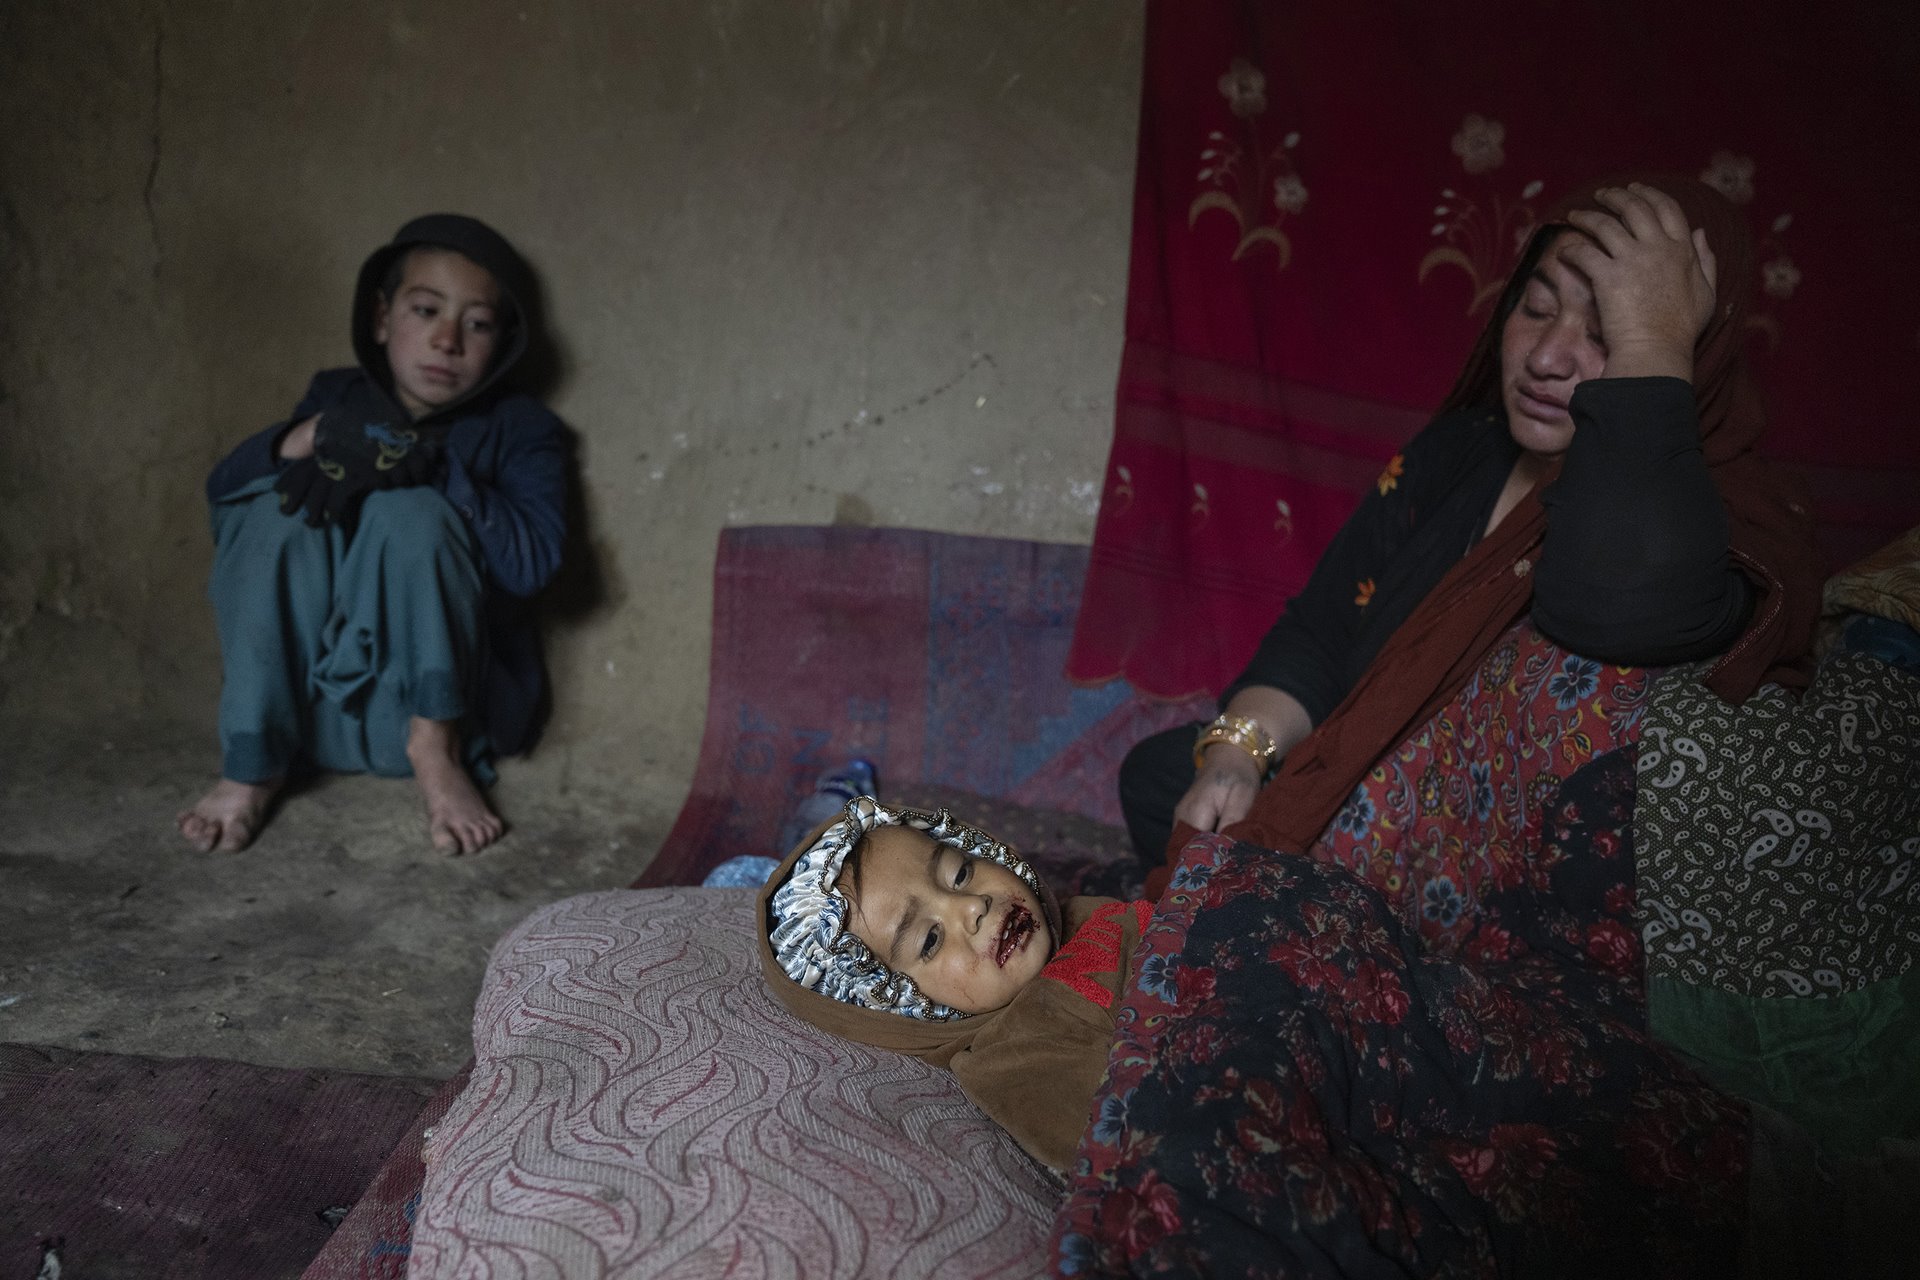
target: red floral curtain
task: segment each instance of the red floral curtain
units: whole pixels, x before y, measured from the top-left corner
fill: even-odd
[[[1920,430],[1913,407],[1920,376],[1920,185],[1909,149],[1920,121],[1918,25],[1891,3],[1811,12],[1795,6],[1629,0],[1608,4],[1233,3],[1229,0],[1149,0],[1127,324],[1113,443],[1068,675],[1086,683],[1120,676],[1168,698],[1219,689],[1234,676],[1357,500],[1447,392],[1538,212],[1575,183],[1629,167],[1698,174],[1748,211],[1759,255],[1751,353],[1774,423],[1767,452],[1805,472],[1817,500],[1824,548],[1837,567],[1920,521]]]

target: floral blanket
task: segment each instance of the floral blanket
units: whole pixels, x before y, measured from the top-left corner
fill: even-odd
[[[1641,953],[1632,923],[1634,754],[1648,675],[1574,658],[1522,625],[1499,644],[1458,700],[1379,764],[1309,856],[1291,856],[1209,835],[1189,843],[1146,936],[1138,978],[1123,1009],[1095,1117],[1051,1241],[1060,1275],[1707,1275],[1731,1271],[1745,1219],[1748,1130],[1745,1108],[1706,1085],[1646,1035]]]

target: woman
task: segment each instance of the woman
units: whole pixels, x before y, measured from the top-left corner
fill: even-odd
[[[1443,414],[1388,468],[1228,698],[1226,722],[1141,744],[1122,783],[1143,853],[1176,818],[1175,862],[1148,882],[1159,898],[1053,1243],[1056,1270],[1070,1274],[1725,1274],[1742,1244],[1753,1129],[1746,1109],[1688,1071],[1647,1036],[1642,958],[1633,924],[1634,751],[1652,665],[1722,654],[1705,677],[1719,695],[1738,701],[1763,678],[1789,679],[1811,633],[1819,586],[1805,509],[1751,452],[1763,421],[1740,358],[1750,260],[1736,211],[1697,182],[1592,187],[1537,232]],[[1172,763],[1199,745],[1198,777]],[[1143,783],[1159,785],[1160,813],[1142,803]]]
[[[1121,799],[1138,854],[1159,864],[1175,821],[1199,831],[1221,830],[1247,817],[1265,778],[1284,758],[1299,776],[1337,739],[1353,746],[1355,709],[1382,751],[1456,689],[1493,640],[1527,610],[1544,634],[1584,657],[1633,666],[1666,665],[1731,650],[1711,678],[1721,695],[1739,701],[1775,663],[1805,649],[1819,583],[1806,508],[1750,453],[1764,422],[1740,355],[1750,268],[1748,243],[1734,208],[1701,183],[1671,179],[1600,187],[1589,202],[1552,214],[1532,240],[1440,416],[1395,458],[1224,697],[1221,717],[1208,726],[1174,729],[1138,744],[1121,770]],[[1315,752],[1292,756],[1317,726],[1326,726]],[[1411,682],[1409,664],[1440,669]]]

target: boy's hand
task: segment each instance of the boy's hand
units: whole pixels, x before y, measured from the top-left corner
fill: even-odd
[[[288,430],[281,438],[276,452],[280,461],[291,461],[311,456],[314,451],[314,436],[321,415],[316,413]]]
[[[412,426],[405,414],[375,389],[363,386],[358,392],[287,432],[279,451],[286,462],[276,482],[282,510],[289,515],[301,514],[309,525],[318,528],[338,526],[351,531],[362,502],[371,491],[431,484],[442,463],[444,428]]]
[[[291,516],[302,516],[308,525],[315,528],[349,524],[365,491],[342,484],[324,472],[319,458],[310,454],[294,461],[282,471],[277,483],[282,513]]]

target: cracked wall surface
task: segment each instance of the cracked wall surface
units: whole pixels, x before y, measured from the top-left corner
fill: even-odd
[[[203,583],[212,553],[200,483],[236,441],[287,412],[313,370],[349,360],[347,308],[357,262],[413,213],[469,210],[507,231],[541,271],[562,371],[553,405],[579,435],[588,529],[549,636],[557,706],[547,743],[613,784],[638,772],[689,777],[703,712],[713,542],[726,524],[849,521],[1084,542],[1090,535],[1105,457],[1121,335],[1142,19],[1139,5],[721,0],[691,5],[368,3],[261,5],[109,0],[87,6],[0,6],[0,387],[0,711],[33,716],[212,721],[219,667]]]

